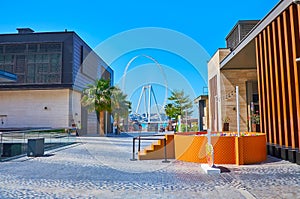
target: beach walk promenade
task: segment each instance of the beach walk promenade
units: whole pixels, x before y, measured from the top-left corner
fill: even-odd
[[[238,166],[234,165],[217,165],[223,167],[224,172],[220,174],[208,175],[201,170],[200,164],[184,162],[173,160],[169,163],[164,163],[160,160],[129,161],[132,156],[132,137],[128,136],[118,137],[77,137],[78,144],[46,152],[43,157],[24,157],[1,163],[0,176],[0,198],[240,198],[300,198],[300,166],[289,162],[270,157],[262,164]],[[149,141],[144,141],[143,146],[149,145]]]

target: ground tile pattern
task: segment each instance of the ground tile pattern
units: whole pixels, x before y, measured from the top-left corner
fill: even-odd
[[[44,157],[30,158],[24,157],[6,162],[1,162],[0,179],[0,198],[273,198],[300,198],[300,166],[289,162],[270,157],[267,162],[262,164],[242,166],[230,165],[218,165],[226,172],[216,175],[207,175],[201,169],[199,164],[172,160],[168,163],[164,163],[160,160],[130,161],[132,157],[132,137],[101,137],[78,138],[78,144],[49,152]],[[150,142],[143,142],[142,147],[147,146]]]

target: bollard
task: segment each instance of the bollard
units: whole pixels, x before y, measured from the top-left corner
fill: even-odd
[[[137,138],[133,138],[133,148],[132,159],[129,160],[134,161],[138,160],[135,158],[135,139]]]
[[[140,152],[140,148],[141,138],[139,135],[138,139],[139,137],[138,148],[138,152]]]
[[[164,154],[165,160],[161,161],[164,163],[169,163],[171,162],[167,160],[167,155],[166,142],[166,138],[164,138]]]

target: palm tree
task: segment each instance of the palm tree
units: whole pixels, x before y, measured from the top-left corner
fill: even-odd
[[[83,90],[83,95],[81,99],[81,102],[83,106],[87,107],[89,113],[90,112],[96,111],[96,113],[99,117],[100,129],[100,135],[103,136],[105,131],[105,126],[104,115],[105,111],[111,112],[112,108],[111,103],[111,98],[114,87],[111,86],[109,80],[99,79],[100,80],[96,80],[94,84],[89,84],[86,86],[88,87]]]
[[[127,119],[129,113],[131,109],[131,102],[126,100],[127,96],[127,95],[122,92],[118,87],[115,87],[113,90],[111,98],[112,112],[113,117],[115,122],[116,122],[117,132],[118,134],[119,132],[119,124],[121,119]]]

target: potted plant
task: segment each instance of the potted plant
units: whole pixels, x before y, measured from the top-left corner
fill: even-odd
[[[253,114],[252,113],[251,117],[252,131],[255,132],[259,132],[260,130],[260,115],[257,113]]]
[[[223,123],[223,131],[229,131],[229,123],[230,119],[227,115],[225,118],[224,116]]]

